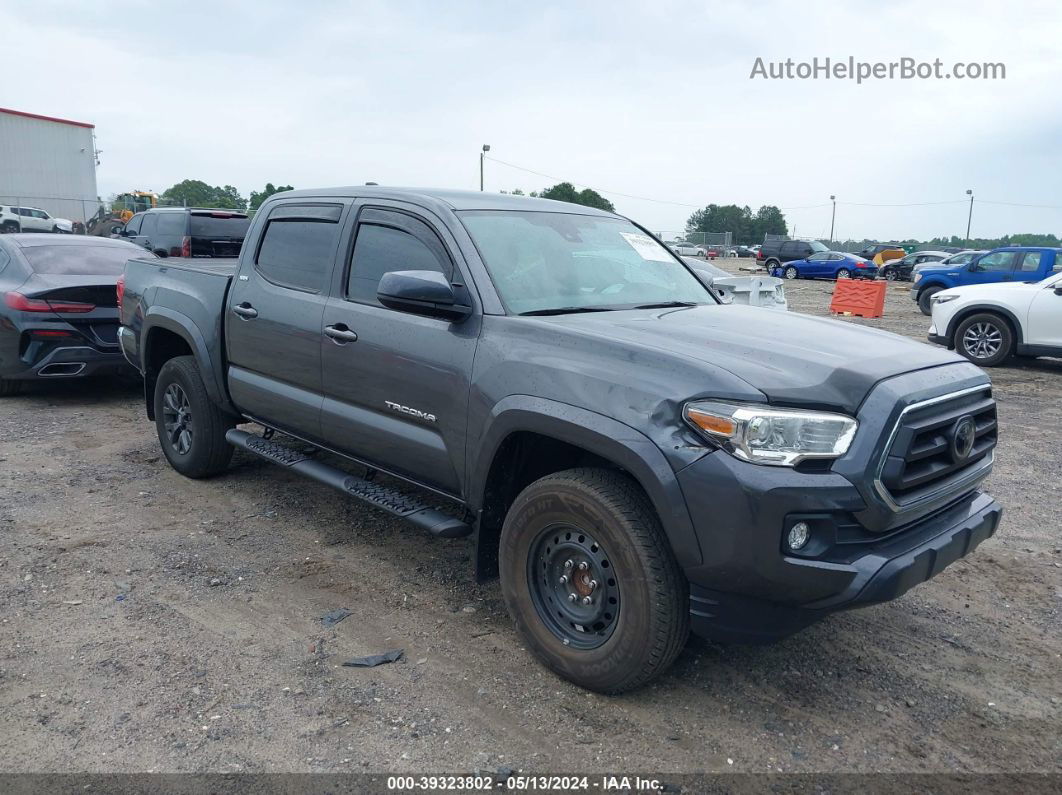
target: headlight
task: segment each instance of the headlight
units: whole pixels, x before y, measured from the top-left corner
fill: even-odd
[[[930,297],[930,303],[935,304],[946,303],[957,299],[961,296],[955,294],[945,295],[936,294]]]
[[[921,280],[922,276],[922,274],[918,272],[915,272],[913,276],[913,282],[916,283]]]
[[[772,408],[761,405],[742,405],[706,401],[687,403],[684,408],[684,419],[706,439],[740,459],[754,463],[779,466],[793,466],[807,459],[831,459],[843,455],[848,449],[859,425],[855,419],[841,414]]]

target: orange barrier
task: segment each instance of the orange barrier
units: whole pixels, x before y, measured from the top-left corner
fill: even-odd
[[[886,282],[849,279],[837,279],[829,310],[834,313],[842,313],[854,315],[866,318],[882,318],[886,292]]]

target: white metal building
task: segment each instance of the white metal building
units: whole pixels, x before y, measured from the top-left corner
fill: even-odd
[[[54,216],[81,223],[97,211],[96,163],[93,124],[61,119],[30,113],[0,108],[0,205],[39,207]]]

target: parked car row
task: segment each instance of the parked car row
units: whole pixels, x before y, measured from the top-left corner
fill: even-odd
[[[928,340],[955,350],[974,363],[986,367],[1000,365],[1011,357],[1062,356],[1062,249],[1008,248],[991,252],[975,260],[973,269],[924,271],[920,275],[928,283],[919,299],[920,305],[927,297],[932,321]],[[945,279],[958,286],[940,287]],[[1001,270],[1004,264],[1011,266],[1009,271]],[[1010,279],[998,278],[1009,273]]]

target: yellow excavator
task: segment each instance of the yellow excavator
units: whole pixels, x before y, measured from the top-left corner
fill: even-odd
[[[103,236],[109,236],[115,228],[125,225],[134,214],[158,206],[158,195],[151,191],[134,190],[116,195],[109,207],[101,206],[98,212],[86,222],[86,231],[88,235]]]

